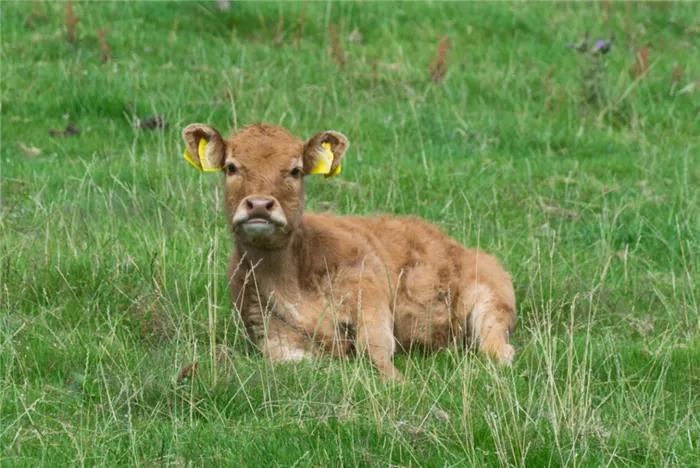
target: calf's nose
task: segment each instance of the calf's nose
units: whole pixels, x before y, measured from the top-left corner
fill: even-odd
[[[246,199],[245,204],[246,209],[248,216],[252,218],[256,217],[269,218],[272,213],[272,211],[275,207],[275,200],[271,198],[263,197],[254,197]]]

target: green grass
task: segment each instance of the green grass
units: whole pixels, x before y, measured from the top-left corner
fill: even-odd
[[[0,355],[0,463],[4,466],[130,465],[223,466],[454,466],[699,466],[700,442],[700,91],[678,92],[700,77],[700,6],[695,3],[614,3],[608,13],[602,4],[530,3],[234,3],[231,13],[218,13],[214,3],[75,3],[78,40],[73,45],[63,38],[63,3],[20,2],[2,4],[2,163]],[[403,385],[384,385],[367,361],[320,359],[309,364],[270,366],[249,346],[227,295],[225,269],[232,247],[221,207],[220,176],[195,172],[182,158],[181,128],[194,121],[231,129],[259,120],[283,125],[302,138],[332,128],[347,134],[352,145],[341,178],[309,180],[307,200],[311,211],[327,206],[341,214],[389,213],[422,215],[468,246],[479,246],[496,254],[513,274],[520,309],[514,343],[519,353],[512,369],[497,370],[481,357],[462,352],[396,357],[410,381]],[[605,111],[582,105],[580,61],[564,44],[578,40],[588,28],[595,38],[617,33],[603,78],[609,102]],[[441,35],[452,40],[444,82],[433,83],[429,70]],[[637,80],[629,74],[637,45],[651,44],[649,75]],[[342,71],[329,54],[328,22],[336,23],[348,63]],[[161,112],[170,125],[165,131],[135,131],[131,120]],[[102,64],[97,29],[106,28],[113,61]],[[194,359],[202,362],[196,377],[177,384],[178,371]],[[80,136],[52,138],[48,130],[62,127],[74,119]],[[307,16],[298,44],[294,40],[303,7]],[[674,65],[684,70],[679,84],[671,83]],[[355,27],[363,34],[361,43],[346,40]]]

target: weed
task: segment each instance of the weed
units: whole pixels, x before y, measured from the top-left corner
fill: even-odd
[[[579,55],[583,57],[581,68],[582,78],[582,89],[583,99],[586,104],[594,106],[600,105],[606,101],[605,90],[605,61],[606,55],[611,51],[615,35],[611,35],[608,41],[602,40],[598,40],[592,45],[590,41],[590,33],[586,32],[582,41],[577,44],[569,43],[568,47],[576,51]]]

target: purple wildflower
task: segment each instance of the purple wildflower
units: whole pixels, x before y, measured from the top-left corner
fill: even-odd
[[[598,40],[595,45],[597,49],[601,49],[605,47],[606,46],[606,42],[603,40]]]
[[[575,44],[573,43],[568,43],[567,46],[569,48],[574,48],[575,46]]]

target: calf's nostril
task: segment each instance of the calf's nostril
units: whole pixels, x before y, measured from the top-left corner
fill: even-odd
[[[265,206],[268,212],[272,211],[272,210],[274,207],[274,201],[271,200],[267,202],[266,206]]]
[[[254,206],[252,201],[250,200],[246,200],[246,207],[248,211],[253,210]]]

